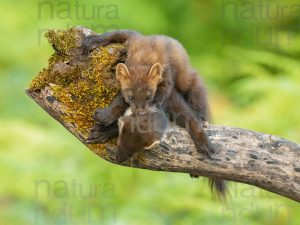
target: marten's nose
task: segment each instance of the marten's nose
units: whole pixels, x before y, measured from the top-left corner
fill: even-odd
[[[142,108],[141,110],[139,107],[138,111],[138,115],[145,115],[147,113],[145,109]]]
[[[141,103],[137,105],[137,111],[138,115],[145,115],[147,112],[145,105],[142,103]]]

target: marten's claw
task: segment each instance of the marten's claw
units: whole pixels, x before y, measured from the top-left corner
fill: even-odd
[[[211,145],[210,143],[208,147],[207,145],[207,148],[205,152],[210,159],[212,159],[216,158],[217,153],[216,152],[215,148],[211,146]]]
[[[208,128],[209,126],[209,122],[205,121],[202,122],[202,127],[204,128]]]
[[[105,143],[110,137],[110,136],[109,132],[105,131],[102,126],[101,126],[97,124],[93,126],[90,132],[89,136],[86,140],[86,143],[91,144],[101,143]]]
[[[216,151],[214,147],[213,148],[212,144],[208,143],[209,144],[204,144],[201,142],[197,141],[195,144],[196,147],[199,152],[205,155],[211,159],[214,159],[216,155]]]
[[[108,137],[104,132],[101,133],[96,136],[98,137],[89,137],[86,141],[87,144],[91,144],[104,143],[109,139],[109,135]]]

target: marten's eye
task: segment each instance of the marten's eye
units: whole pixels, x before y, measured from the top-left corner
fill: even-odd
[[[151,98],[151,95],[148,95],[146,99],[148,102]]]
[[[128,98],[128,99],[131,103],[133,100],[133,96],[129,95]]]

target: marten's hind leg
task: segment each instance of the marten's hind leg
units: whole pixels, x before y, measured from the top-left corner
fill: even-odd
[[[204,83],[196,71],[191,71],[189,75],[191,79],[190,86],[188,90],[184,93],[184,97],[190,107],[192,108],[196,115],[199,120],[204,123],[210,121],[210,113],[206,89]]]
[[[209,108],[207,98],[206,90],[203,82],[197,72],[190,66],[188,56],[185,50],[182,46],[177,43],[176,47],[172,48],[173,52],[172,51],[171,64],[171,71],[175,77],[175,86],[184,97],[184,98],[190,107],[195,113],[197,118],[202,121],[209,121]]]
[[[184,99],[182,95],[175,90],[173,90],[170,97],[167,102],[166,108],[166,112],[169,113],[173,121],[177,123],[180,126],[184,127],[189,133],[195,145],[196,149],[212,159],[215,153],[215,149],[213,145],[212,145],[203,129],[203,125],[202,125],[200,120],[198,119],[193,111]]]
[[[210,113],[208,101],[207,96],[207,94],[204,83],[201,78],[195,70],[190,73],[190,77],[192,77],[192,80],[190,88],[185,94],[185,98],[189,106],[192,108],[196,115],[198,119],[200,119],[203,127],[207,126],[207,124],[210,120]],[[227,188],[226,183],[225,181],[214,178],[209,178],[209,182],[210,184],[211,190],[215,192],[219,198],[224,199],[226,198],[226,192]],[[189,175],[193,178],[197,178],[200,176],[197,174],[191,174]]]

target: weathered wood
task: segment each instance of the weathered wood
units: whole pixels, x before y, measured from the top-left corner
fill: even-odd
[[[219,178],[227,180],[250,184],[278,194],[294,200],[300,202],[300,146],[284,139],[268,134],[264,134],[252,131],[236,128],[221,126],[211,125],[205,130],[213,144],[220,150],[213,160],[206,157],[197,152],[187,131],[174,125],[170,125],[159,146],[151,150],[146,150],[135,156],[128,162],[122,164],[124,165],[139,168],[162,171],[176,172],[198,174],[202,176]],[[51,92],[51,87],[48,87],[40,92],[31,92],[27,91],[27,94],[41,106],[48,113],[79,139],[83,144],[85,139],[84,135],[78,132],[75,124],[69,124],[61,120],[61,115],[65,113],[64,108],[61,103],[56,101]],[[115,164],[114,153],[117,147],[113,145],[106,145],[107,153],[99,156]],[[86,145],[94,151],[93,145]]]
[[[197,174],[202,176],[219,178],[225,180],[233,181],[250,184],[300,202],[300,145],[272,135],[259,133],[242,129],[222,126],[207,126],[206,131],[211,141],[219,150],[214,159],[209,159],[197,152],[189,135],[185,129],[170,125],[159,146],[154,149],[142,151],[121,165],[154,170],[187,173]],[[53,89],[61,82],[55,78],[77,74],[72,81],[73,86],[77,87],[81,81],[86,81],[91,76],[104,76],[111,72],[117,61],[114,57],[122,57],[122,53],[115,53],[123,50],[119,48],[110,48],[99,50],[92,56],[102,60],[90,64],[86,56],[81,55],[81,41],[83,37],[88,35],[92,32],[86,28],[79,27],[67,31],[49,31],[48,36],[49,41],[55,48],[55,54],[47,70],[42,70],[43,77],[39,76],[38,82],[46,82],[46,86],[35,83],[27,93],[32,99],[90,149],[103,159],[115,163],[115,156],[116,146],[113,141],[105,145],[86,144],[85,140],[89,130],[81,128],[78,122],[65,119],[68,114],[77,113],[62,102],[58,100]],[[111,89],[114,77],[107,76],[103,82],[105,86]],[[83,102],[90,101],[90,97],[87,93]],[[102,51],[106,52],[108,58],[102,58]],[[91,89],[96,87],[90,87],[91,80],[85,86]],[[83,107],[90,107],[83,103],[79,105]],[[85,115],[90,121],[92,116]],[[115,56],[110,59],[109,54]],[[73,96],[75,100],[81,98]],[[50,77],[53,82],[48,81]],[[90,70],[85,69],[91,66]]]

